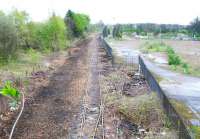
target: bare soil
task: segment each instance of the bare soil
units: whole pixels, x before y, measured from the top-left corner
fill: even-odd
[[[90,116],[94,118],[94,122],[92,123],[89,121],[85,124],[88,129],[93,129],[95,125],[98,114],[99,105],[100,101],[99,94],[99,85],[98,81],[99,69],[98,65],[99,59],[99,49],[100,49],[98,41],[97,36],[93,36],[92,38],[88,38],[69,50],[69,58],[64,57],[56,60],[50,61],[51,62],[60,65],[57,67],[53,67],[55,68],[54,72],[46,72],[40,71],[33,73],[32,77],[29,81],[28,87],[23,89],[27,91],[26,94],[25,109],[18,123],[13,136],[13,139],[52,139],[69,138],[71,139],[80,137],[80,128],[82,121],[82,108],[83,106],[82,101],[87,92],[88,99],[87,103],[88,107],[88,111],[90,111],[94,108],[98,108],[95,112],[95,116],[90,114],[88,116],[90,119]],[[13,116],[9,119],[5,120],[0,119],[0,139],[7,139],[13,123],[15,119],[15,116]],[[92,130],[86,134],[84,130],[86,136],[92,136]],[[10,115],[17,115],[17,111],[16,113]],[[9,118],[9,113],[7,115]]]

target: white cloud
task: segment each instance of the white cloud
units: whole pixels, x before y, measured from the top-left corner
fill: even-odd
[[[8,11],[14,7],[21,10],[26,10],[34,20],[43,20],[47,18],[53,9],[58,15],[64,16],[67,10],[70,9],[74,10],[78,12],[82,12],[90,15],[92,22],[96,22],[102,19],[106,23],[132,23],[145,22],[166,23],[170,23],[187,24],[195,17],[200,15],[200,7],[199,9],[200,1],[198,0],[0,0],[0,9]]]

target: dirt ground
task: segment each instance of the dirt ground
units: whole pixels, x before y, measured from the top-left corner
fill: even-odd
[[[86,119],[93,118],[95,119],[91,120],[86,120],[84,124],[88,129],[93,129],[94,128],[99,111],[99,92],[98,73],[100,68],[98,67],[99,57],[99,43],[96,35],[91,38],[89,38],[69,50],[69,58],[64,57],[60,59],[54,60],[54,62],[59,63],[61,67],[57,68],[55,66],[55,71],[51,73],[41,71],[33,73],[33,77],[29,80],[29,87],[25,89],[27,91],[24,111],[18,123],[13,136],[13,139],[57,139],[66,138],[73,139],[77,138],[81,136],[92,136],[93,132],[92,130],[88,132],[84,131],[82,126],[81,128],[82,120],[83,99],[87,94],[87,108],[86,115]],[[12,120],[6,119],[0,121],[0,139],[7,139],[12,125],[14,121],[14,116]],[[92,114],[88,113],[92,111]]]

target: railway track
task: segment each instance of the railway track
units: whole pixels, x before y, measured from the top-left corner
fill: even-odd
[[[84,93],[82,96],[80,110],[79,123],[76,132],[77,133],[75,138],[79,138],[81,139],[85,138],[94,139],[103,139],[105,138],[104,119],[104,101],[103,96],[101,91],[100,82],[101,70],[103,65],[101,63],[102,59],[102,56],[106,55],[106,52],[100,50],[99,43],[98,41],[90,43],[94,45],[90,46],[88,46],[88,61],[87,59],[88,67],[88,71],[86,76],[87,78],[84,84],[86,85],[85,88]]]

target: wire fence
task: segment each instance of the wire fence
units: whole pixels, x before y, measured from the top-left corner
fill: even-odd
[[[160,99],[164,109],[168,117],[172,122],[173,126],[177,131],[178,135],[180,139],[191,139],[195,138],[190,131],[185,123],[182,119],[180,115],[177,112],[173,106],[170,102],[168,98],[163,91],[152,74],[148,69],[145,64],[142,58],[139,55],[139,61],[140,71],[144,76],[148,83],[152,91],[156,92]]]

